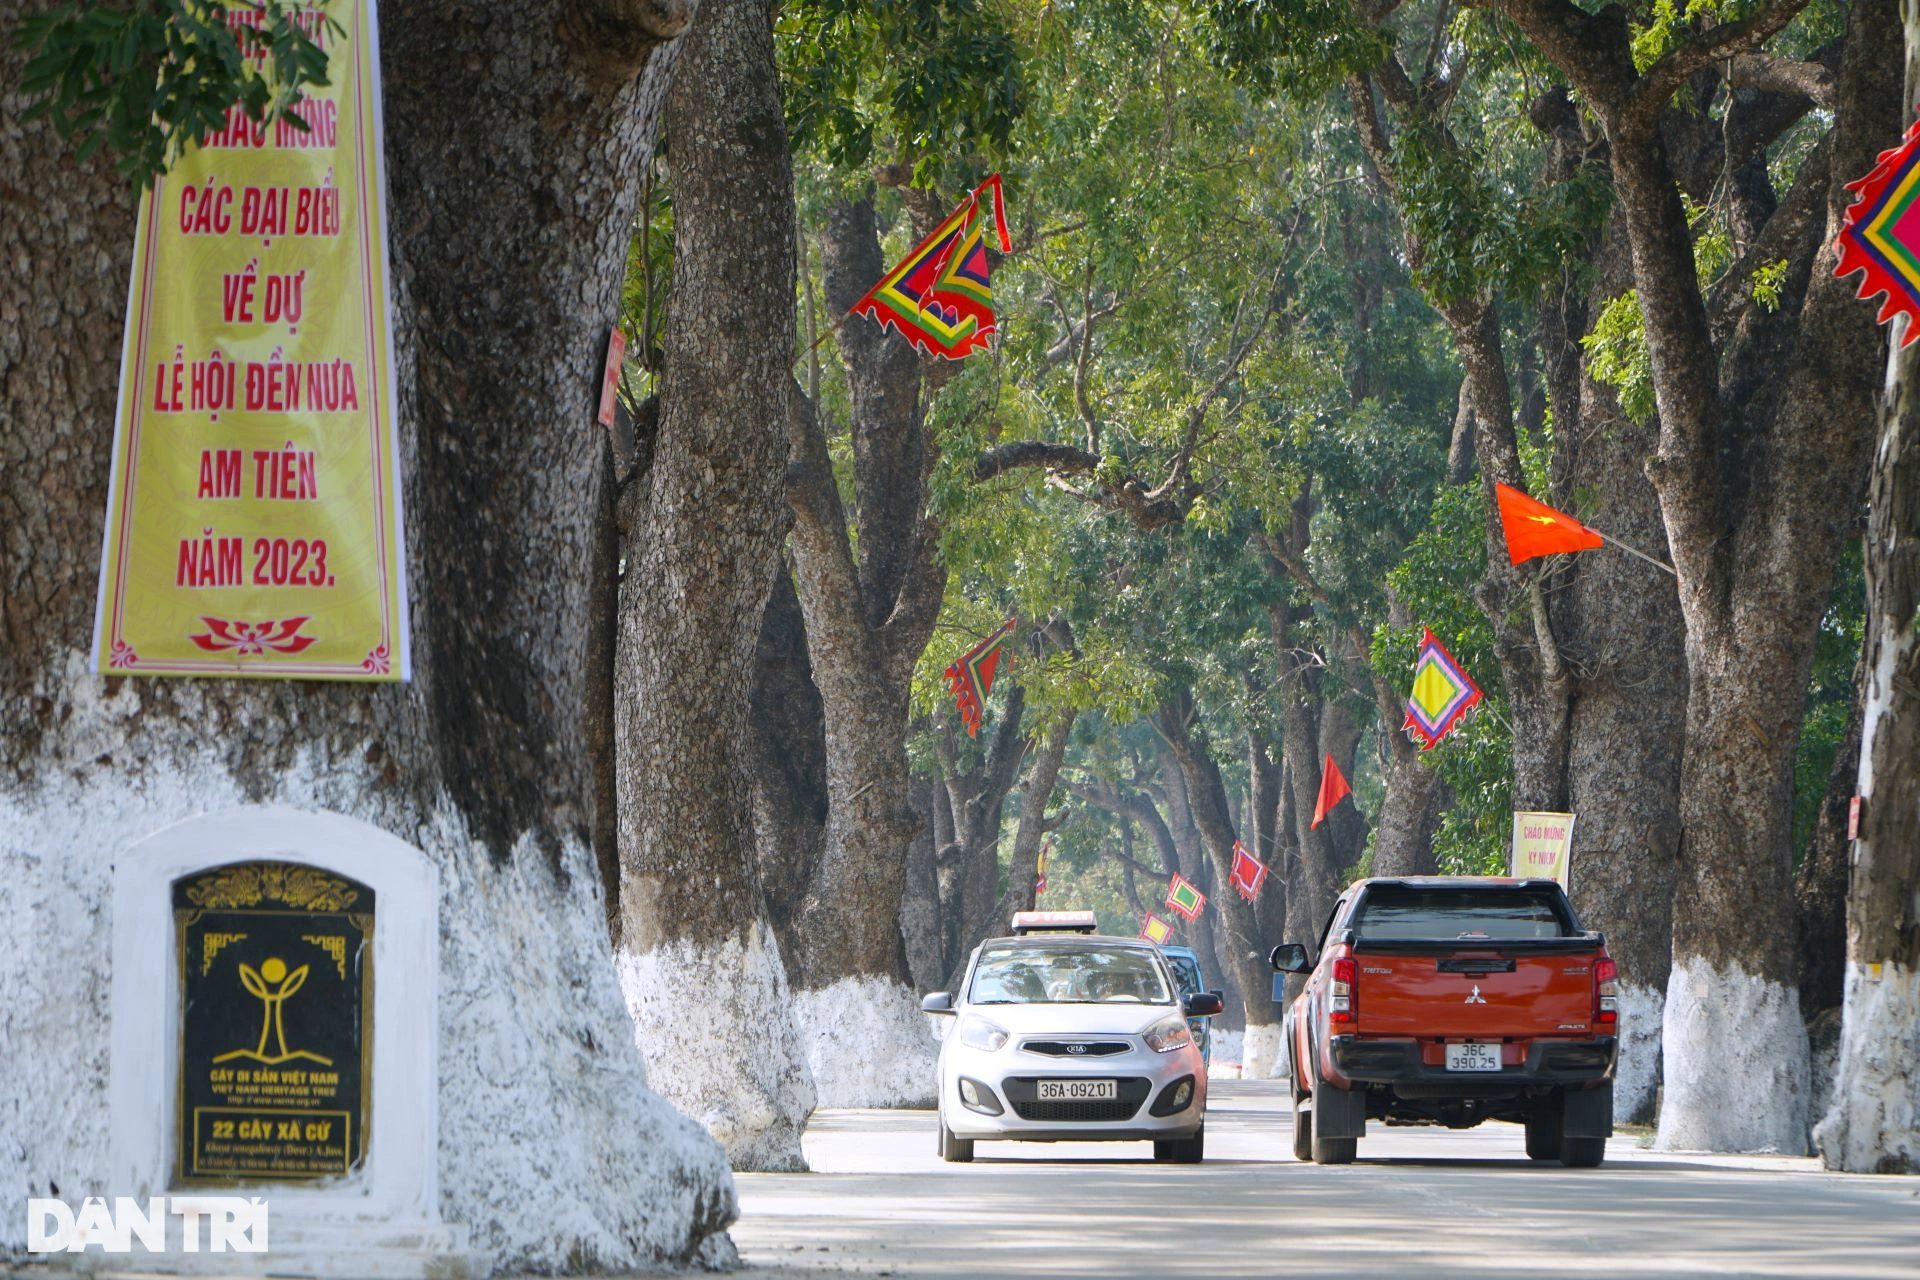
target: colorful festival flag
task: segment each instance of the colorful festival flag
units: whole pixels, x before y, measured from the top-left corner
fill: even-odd
[[[1433,748],[1482,698],[1481,691],[1430,629],[1423,628],[1423,638],[1415,665],[1415,674],[1403,729],[1423,740],[1423,750]]]
[[[976,736],[982,722],[983,708],[1002,660],[1011,661],[1010,642],[1018,617],[1010,617],[1003,625],[946,668],[944,675],[970,737]]]
[[[1234,843],[1234,859],[1230,880],[1234,888],[1249,902],[1254,901],[1263,887],[1268,868],[1247,851],[1240,841]]]
[[[1204,908],[1206,897],[1195,885],[1176,872],[1173,876],[1165,903],[1169,908],[1190,920],[1197,920]]]
[[[1040,849],[1037,861],[1035,891],[1036,898],[1045,893],[1047,886],[1047,866],[1052,848],[1054,843],[1049,839]]]
[[[1846,186],[1859,197],[1846,212],[1836,247],[1839,256],[1834,275],[1843,277],[1857,271],[1864,273],[1856,295],[1862,299],[1885,293],[1886,297],[1876,318],[1882,324],[1903,313],[1909,318],[1899,341],[1903,348],[1920,337],[1920,208],[1915,201],[1920,192],[1920,125],[1919,121],[1907,131],[1901,146],[1881,153],[1872,172]]]
[[[1169,922],[1160,918],[1150,912],[1146,914],[1140,934],[1141,938],[1157,945],[1165,945],[1173,937],[1173,928]]]
[[[1351,788],[1331,754],[1326,754],[1323,766],[1323,773],[1317,797],[1315,812],[1309,828],[1317,828],[1340,801],[1351,794]]]
[[[1001,253],[1012,250],[998,174],[989,177],[928,236],[849,309],[849,314],[864,314],[884,328],[891,325],[921,352],[956,360],[994,345],[996,325],[985,236],[990,223]]]
[[[1496,483],[1496,498],[1511,561],[1515,565],[1532,558],[1558,553],[1601,548],[1604,544],[1601,535],[1570,516],[1558,511],[1503,483]]]

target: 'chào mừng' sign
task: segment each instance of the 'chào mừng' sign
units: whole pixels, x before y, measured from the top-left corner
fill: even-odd
[[[376,28],[373,0],[319,0],[302,15],[304,27],[329,56],[328,88],[311,90],[297,109],[306,131],[281,120],[257,126],[239,110],[156,181],[141,205],[131,283],[94,642],[95,666],[104,673],[404,681],[409,675],[401,501],[395,427]],[[253,11],[236,6],[231,21],[253,21]]]
[[[1570,890],[1570,853],[1574,814],[1557,812],[1515,811],[1513,819],[1511,875],[1521,878],[1549,878],[1558,881],[1563,889]]]

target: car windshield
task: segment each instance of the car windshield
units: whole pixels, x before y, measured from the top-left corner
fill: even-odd
[[[1369,889],[1353,927],[1359,938],[1370,940],[1452,940],[1483,937],[1493,941],[1566,937],[1571,931],[1551,890],[1496,888],[1429,889],[1384,885]]]
[[[1030,945],[988,948],[980,955],[968,998],[974,1004],[1172,1003],[1162,969],[1151,953],[1139,948],[1110,948]]]
[[[1194,958],[1176,953],[1162,953],[1173,972],[1176,984],[1182,995],[1198,993],[1204,989],[1198,965]]]

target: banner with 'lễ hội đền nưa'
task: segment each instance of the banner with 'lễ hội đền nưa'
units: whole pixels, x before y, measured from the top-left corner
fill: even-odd
[[[296,110],[306,129],[285,120],[253,123],[239,108],[155,182],[141,203],[131,281],[93,650],[103,673],[387,681],[409,678],[405,557],[395,421],[376,17],[372,0],[318,0],[299,13],[304,30],[329,54],[328,86],[309,89]],[[256,11],[236,6],[232,21],[258,20]]]

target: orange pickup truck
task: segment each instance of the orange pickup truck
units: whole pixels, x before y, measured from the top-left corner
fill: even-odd
[[[1275,971],[1311,975],[1284,1019],[1295,1107],[1295,1157],[1322,1163],[1350,1163],[1367,1120],[1466,1128],[1491,1118],[1522,1123],[1528,1157],[1575,1167],[1597,1166],[1612,1130],[1612,1084],[1618,1047],[1617,972],[1601,934],[1582,929],[1562,888],[1552,880],[1463,877],[1358,880],[1341,895],[1321,936],[1316,964],[1302,943],[1282,944],[1269,955]]]

